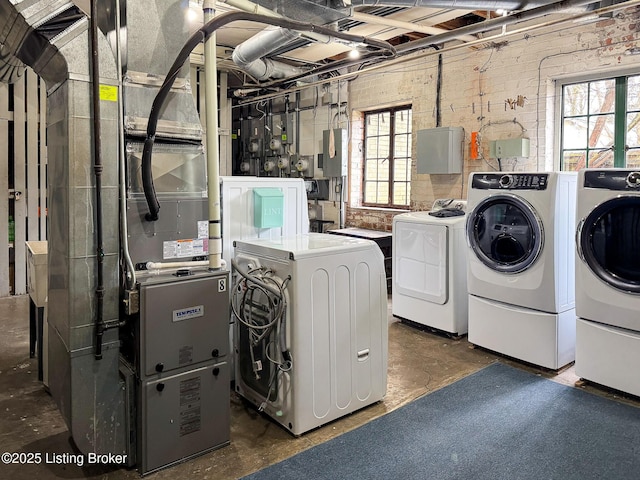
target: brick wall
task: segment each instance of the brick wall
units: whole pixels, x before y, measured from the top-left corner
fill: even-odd
[[[559,166],[555,153],[556,79],[593,74],[612,75],[622,72],[640,72],[640,56],[626,55],[625,50],[639,45],[637,27],[640,16],[638,6],[616,13],[615,18],[588,24],[567,23],[489,41],[473,49],[467,47],[443,52],[441,126],[463,126],[465,133],[463,175],[417,175],[415,157],[412,164],[411,210],[428,210],[435,199],[446,197],[466,198],[466,180],[470,172],[497,169],[496,161],[489,158],[489,140],[523,137],[530,138],[530,158],[502,159],[503,170],[551,170]],[[390,231],[392,216],[400,212],[360,207],[363,128],[362,111],[410,103],[413,107],[413,131],[436,126],[435,99],[438,55],[429,50],[415,56],[411,61],[360,75],[349,84],[349,107],[352,113],[350,155],[349,203],[345,225]],[[482,159],[469,159],[470,134],[474,131],[480,132]],[[525,101],[522,105],[510,106],[520,97]]]

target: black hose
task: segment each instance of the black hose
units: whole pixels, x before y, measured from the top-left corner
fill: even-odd
[[[102,348],[103,336],[105,328],[103,322],[104,300],[104,277],[103,273],[104,261],[102,213],[102,173],[103,169],[101,153],[101,124],[100,101],[100,80],[98,46],[98,31],[97,0],[92,0],[91,5],[90,33],[91,55],[91,67],[93,122],[93,148],[96,200],[96,255],[97,259],[96,300],[95,334],[96,336],[95,359],[102,360]]]
[[[244,12],[229,12],[214,18],[198,30],[188,39],[176,58],[169,71],[152,104],[147,129],[147,135],[144,145],[142,159],[142,184],[149,210],[145,217],[149,222],[157,220],[160,207],[155,191],[151,166],[151,158],[159,116],[173,84],[180,70],[194,48],[202,41],[222,26],[235,21],[251,21],[299,31],[313,32],[371,46],[386,52],[386,56],[394,56],[396,51],[393,46],[386,42],[336,31],[320,26],[288,19]]]

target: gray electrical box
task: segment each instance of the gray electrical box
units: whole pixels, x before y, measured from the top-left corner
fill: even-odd
[[[489,156],[491,158],[527,157],[530,155],[530,140],[526,138],[513,138],[511,139],[503,139],[489,142],[490,149]]]
[[[323,130],[323,171],[324,177],[342,177],[347,175],[347,160],[348,156],[347,145],[348,141],[346,129]]]
[[[462,127],[439,127],[430,129],[420,130],[417,133],[417,147],[416,151],[417,157],[416,161],[418,174],[457,174],[462,173],[463,159],[463,152],[464,130]]]

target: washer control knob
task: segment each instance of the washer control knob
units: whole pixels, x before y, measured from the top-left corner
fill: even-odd
[[[514,177],[510,174],[506,174],[502,176],[501,176],[499,180],[499,183],[502,188],[507,188],[512,186],[514,182]]]
[[[626,178],[626,182],[629,187],[636,188],[640,187],[640,172],[630,172]]]

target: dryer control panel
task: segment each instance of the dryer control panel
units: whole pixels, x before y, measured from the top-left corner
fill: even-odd
[[[474,174],[472,180],[471,188],[485,190],[491,189],[514,190],[546,190],[548,182],[548,174],[544,173],[499,173],[478,174]]]
[[[585,171],[584,178],[584,187],[595,188],[619,191],[640,191],[640,171],[624,169],[610,169],[606,170],[595,170]]]

